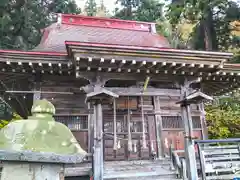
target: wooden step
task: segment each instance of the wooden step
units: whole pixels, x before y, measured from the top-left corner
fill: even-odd
[[[114,180],[119,179],[123,180],[134,179],[140,179],[149,180],[153,179],[157,180],[170,179],[175,179],[176,177],[176,172],[170,170],[170,161],[165,159],[166,160],[146,161],[136,161],[130,162],[132,161],[122,162],[116,162],[109,164],[108,163],[105,167],[104,175],[104,179]]]
[[[122,178],[124,177],[112,178],[104,178],[104,180],[177,180],[176,175],[174,174],[172,175],[168,175],[152,176],[145,176],[140,177],[138,176],[132,177],[128,177]]]
[[[162,179],[166,180],[166,178],[171,179],[175,179],[176,175],[175,171],[171,171],[170,168],[170,162],[167,158],[162,160],[157,160],[153,161],[149,160],[129,161],[120,161],[104,162],[104,179],[119,179],[126,180],[131,177],[132,179],[136,179],[140,178],[148,180],[148,178],[151,179],[162,180]],[[65,176],[68,177],[77,177],[84,176],[88,175],[91,170],[91,164],[89,163],[84,163],[82,164],[77,164],[73,166],[67,166],[65,169]]]

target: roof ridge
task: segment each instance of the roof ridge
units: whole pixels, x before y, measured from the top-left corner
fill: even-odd
[[[62,14],[58,14],[58,24],[79,25],[92,26],[99,27],[110,28],[121,29],[142,31],[156,33],[156,29],[155,24],[157,23],[151,22],[129,21],[129,20],[114,19],[99,17],[86,16],[80,15]]]

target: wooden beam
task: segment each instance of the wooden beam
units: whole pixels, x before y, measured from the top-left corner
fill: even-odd
[[[163,136],[162,129],[163,131],[162,122],[162,118],[161,114],[159,114],[161,111],[160,103],[160,99],[159,96],[154,96],[154,106],[155,112],[159,112],[156,114],[155,115],[155,120],[156,134],[157,146],[158,158],[163,158],[164,154]]]
[[[232,53],[211,53],[203,51],[200,54],[200,51],[194,51],[196,52],[191,51],[181,50],[162,50],[154,51],[155,50],[147,51],[143,50],[123,49],[117,49],[115,48],[110,50],[109,48],[96,47],[78,46],[72,46],[68,47],[71,48],[72,52],[84,51],[86,52],[88,51],[92,52],[94,51],[98,53],[98,54],[102,53],[109,54],[107,53],[116,54],[123,54],[133,56],[140,56],[149,57],[154,56],[152,57],[158,56],[166,58],[169,57],[173,57],[175,56],[180,58],[181,59],[183,58],[191,60],[197,60],[204,59],[207,61],[211,62],[216,61],[220,62],[224,60],[225,61],[226,61],[232,57]]]
[[[152,88],[150,87],[145,90],[143,94],[142,91],[140,88],[134,87],[123,88],[119,87],[113,88],[115,87],[107,87],[105,88],[119,95],[120,96],[164,96],[179,97],[180,95],[180,90],[178,89],[170,89],[156,88]]]

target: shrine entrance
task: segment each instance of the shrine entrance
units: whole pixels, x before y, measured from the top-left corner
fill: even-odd
[[[116,99],[116,134],[114,135],[114,113],[110,111],[105,111],[103,114],[103,118],[104,128],[103,126],[104,134],[104,159],[108,161],[115,160],[137,160],[150,159],[152,153],[156,152],[156,137],[155,130],[154,117],[151,113],[150,115],[145,107],[142,112],[141,101],[141,97],[121,97],[118,99]],[[147,101],[145,100],[149,99],[149,106],[152,106],[151,101],[151,97],[147,98],[144,98],[144,104],[146,107]],[[114,136],[116,137],[116,149],[114,149]]]

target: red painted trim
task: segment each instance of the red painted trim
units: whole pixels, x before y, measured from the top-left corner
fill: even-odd
[[[0,53],[7,53],[18,54],[33,55],[42,55],[57,56],[66,56],[67,54],[68,53],[53,52],[42,52],[30,51],[26,51],[10,50],[0,50]]]
[[[126,49],[144,50],[164,50],[169,48],[161,48],[146,46],[130,46],[126,45],[110,44],[112,45],[101,43],[89,43],[79,42],[69,41],[65,41],[65,44],[68,45],[84,46],[101,47],[115,48]]]
[[[109,28],[119,29],[134,30],[147,32],[151,32],[151,24],[154,24],[152,23],[141,22],[133,21],[129,21],[119,20],[107,18],[92,17],[75,15],[68,15],[62,14],[61,24],[76,25],[92,26],[96,27]]]
[[[153,24],[157,24],[154,22],[148,22],[138,21],[126,20],[118,19],[110,18],[100,17],[88,16],[80,15],[66,14],[62,14],[62,17],[66,17],[70,18],[68,17],[76,18],[74,17],[79,18],[91,19],[100,20],[108,20],[120,22],[133,23],[146,24],[150,25]]]

